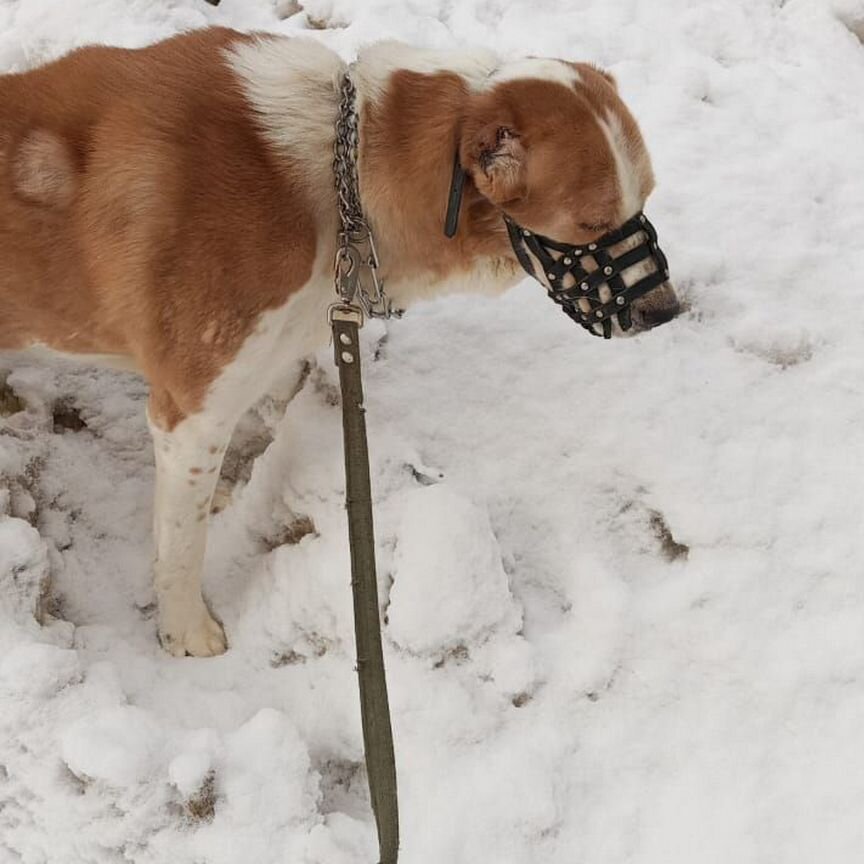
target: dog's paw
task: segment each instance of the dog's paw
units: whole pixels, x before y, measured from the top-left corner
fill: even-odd
[[[200,609],[193,614],[184,614],[180,620],[171,621],[169,616],[164,616],[159,628],[159,637],[162,647],[173,656],[178,657],[189,655],[196,657],[210,657],[220,655],[227,650],[227,641],[222,625],[213,618],[202,603]]]

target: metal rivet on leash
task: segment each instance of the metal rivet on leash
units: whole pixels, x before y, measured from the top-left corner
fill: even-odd
[[[605,266],[603,269],[604,274],[607,275],[612,275],[614,269],[610,266]]]

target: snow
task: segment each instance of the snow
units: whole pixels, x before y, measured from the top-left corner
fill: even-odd
[[[37,530],[21,519],[4,518],[0,515],[0,609],[4,620],[15,621],[25,624],[35,620],[40,611],[40,599],[47,587],[48,573],[47,549]],[[9,648],[0,633],[0,648]],[[11,494],[3,497],[11,499]]]
[[[96,780],[115,787],[128,787],[146,779],[155,766],[161,746],[161,729],[149,713],[133,706],[123,705],[81,719],[64,733],[61,739],[61,758],[73,774],[81,780]]]
[[[526,281],[500,299],[452,297],[414,309],[403,321],[364,328],[364,354],[387,661],[399,768],[405,864],[690,864],[852,864],[864,848],[864,599],[862,331],[864,228],[863,0],[459,0],[307,0],[304,11],[282,19],[268,0],[66,0],[8,0],[0,5],[0,67],[24,69],[90,41],[136,46],[207,22],[309,35],[351,57],[364,42],[388,37],[436,47],[474,43],[508,54],[556,55],[600,63],[613,71],[649,142],[659,183],[648,207],[689,311],[677,321],[640,338],[607,343],[587,337]],[[205,591],[226,625],[231,651],[215,660],[171,659],[156,644],[149,570],[152,462],[143,414],[144,384],[133,375],[0,359],[0,376],[27,408],[2,419],[0,457],[0,864],[237,864],[349,864],[375,860],[374,833],[365,790],[355,677],[339,424],[331,357],[324,347],[303,389],[284,411],[268,402],[245,424],[232,470],[241,481],[211,530]]]
[[[390,592],[389,633],[396,646],[416,654],[434,654],[443,650],[464,649],[467,644],[482,644],[493,634],[517,633],[522,623],[522,615],[511,594],[499,546],[493,532],[486,509],[466,497],[453,493],[442,484],[410,491],[394,503],[401,513],[394,533],[398,543],[393,555],[392,570],[394,576],[410,573],[410,578],[396,578]]]

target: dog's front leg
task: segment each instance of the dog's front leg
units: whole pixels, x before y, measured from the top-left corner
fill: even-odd
[[[163,647],[173,655],[211,656],[223,653],[227,646],[223,628],[211,615],[201,595],[201,575],[206,543],[207,521],[214,489],[233,425],[200,415],[191,415],[170,427],[150,405],[148,420],[155,448],[156,482],[154,509],[154,538],[155,544],[154,583],[159,609],[159,634]]]

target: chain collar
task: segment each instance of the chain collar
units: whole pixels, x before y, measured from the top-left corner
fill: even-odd
[[[363,317],[382,318],[398,317],[401,313],[393,309],[378,274],[379,263],[372,233],[362,209],[360,198],[357,165],[359,145],[358,116],[356,110],[356,89],[349,71],[344,74],[340,89],[339,113],[336,124],[333,167],[341,227],[339,232],[334,272],[334,284],[339,301],[330,307],[329,315],[332,320],[334,313],[352,314],[362,322]]]

